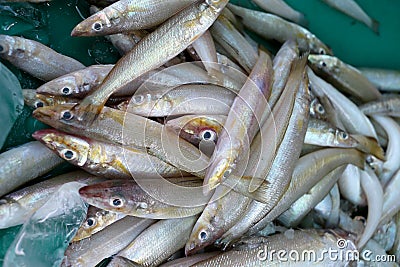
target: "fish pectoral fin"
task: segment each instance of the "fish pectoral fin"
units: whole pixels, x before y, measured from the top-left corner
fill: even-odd
[[[89,126],[94,122],[101,112],[103,108],[103,105],[96,105],[87,101],[84,99],[82,102],[74,106],[71,111],[72,112],[74,117],[82,123]]]
[[[115,157],[114,157],[110,163],[110,165],[111,165],[115,168],[127,174],[127,175],[131,175],[131,174],[127,167],[126,166],[119,158]]]

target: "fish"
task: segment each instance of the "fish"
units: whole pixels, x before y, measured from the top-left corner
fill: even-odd
[[[379,35],[379,22],[374,19],[370,18],[360,6],[353,0],[322,0],[322,1],[330,6],[359,21],[363,23],[369,27],[373,32]]]
[[[48,198],[64,184],[70,182],[76,182],[89,184],[105,180],[82,171],[76,171],[72,172],[69,172],[20,189],[4,196],[0,198],[0,228],[2,229],[22,224],[38,209],[46,202]]]
[[[118,213],[106,211],[93,206],[89,206],[86,219],[76,233],[71,242],[76,242],[89,237],[98,232],[101,231],[113,223],[125,217],[126,215]]]
[[[71,72],[85,68],[85,66],[77,60],[67,56],[62,55],[50,48],[36,41],[15,36],[4,35],[0,35],[0,57],[8,61],[18,68],[43,81],[48,81]]]
[[[400,72],[396,70],[383,69],[371,68],[358,68],[364,76],[380,90],[393,92],[397,92],[400,91]]]
[[[135,263],[123,257],[115,255],[116,256],[113,256],[111,261],[109,262],[107,266],[110,267],[142,267],[142,265],[138,264]]]
[[[395,117],[400,117],[400,97],[396,95],[384,95],[380,100],[372,101],[364,104],[360,106],[360,110],[365,113],[363,114],[370,115],[383,115]]]
[[[118,109],[124,111],[146,117],[165,117],[181,115],[194,114],[227,115],[237,94],[223,87],[212,85],[182,85],[167,91],[163,91],[159,92],[152,90],[147,93],[142,93],[136,92],[131,99],[123,102],[118,105]]]
[[[70,103],[74,104],[78,103],[81,99],[70,97],[59,96],[47,95],[37,94],[37,91],[34,89],[22,89],[24,98],[24,103],[28,106],[35,109],[40,107],[47,106],[54,106],[54,105]]]
[[[65,256],[61,266],[65,267],[68,266],[94,266],[101,262],[105,258],[110,257],[120,251],[132,242],[138,235],[155,222],[155,220],[138,218],[131,216],[126,216],[126,217],[110,225],[106,231],[100,231],[95,234],[89,239],[84,239],[77,242],[72,242],[65,252]]]
[[[197,199],[199,205],[192,205],[187,201],[186,206],[169,204],[171,200],[170,195],[163,195],[159,193],[163,184],[158,182],[161,178],[147,179],[147,186],[143,187],[144,181],[137,183],[133,180],[112,180],[81,188],[79,192],[82,198],[90,204],[99,208],[110,211],[143,218],[156,219],[162,219],[183,218],[192,216],[202,212],[204,208],[204,204],[200,203],[201,198]],[[180,178],[179,181],[189,187],[199,187],[203,181],[196,179]],[[172,188],[173,192],[171,192],[172,198],[176,199],[183,188],[177,187],[172,184]],[[197,191],[192,190],[194,197]],[[202,201],[206,201],[204,196]],[[153,189],[149,192],[147,189]],[[181,202],[181,200],[176,200]]]
[[[301,52],[306,52],[311,51],[311,53],[320,54],[332,54],[331,50],[320,40],[313,34],[306,29],[296,24],[287,21],[275,15],[243,8],[232,4],[228,4],[228,8],[236,15],[240,17],[242,22],[245,27],[254,32],[267,39],[272,39],[282,43],[289,40],[295,40]]]
[[[145,0],[138,0],[134,1],[130,0],[120,0],[101,10],[79,23],[71,32],[71,36],[97,36],[110,35],[120,33],[128,33],[135,30],[148,29],[155,27],[174,15],[181,10],[190,5],[196,2],[196,0],[179,0],[167,1]]]
[[[38,94],[45,94],[55,96],[65,96],[78,98],[82,98],[88,94],[92,90],[97,86],[99,86],[108,73],[112,69],[114,65],[111,64],[107,65],[93,65],[88,67],[64,74],[64,75],[57,77],[46,83],[38,87],[36,90]]]
[[[117,254],[143,266],[157,266],[185,245],[186,241],[189,237],[192,228],[196,221],[197,215],[180,219],[175,219],[161,220],[152,225],[141,233],[137,238],[124,249]]]
[[[192,256],[181,258],[176,259],[171,261],[169,261],[159,266],[166,267],[173,267],[188,266],[192,266],[192,265],[202,261],[220,254],[220,252],[216,251],[214,252],[210,252],[198,254],[196,254]]]
[[[141,150],[123,147],[95,140],[65,133],[50,129],[36,131],[32,136],[36,139],[44,144],[51,149],[62,158],[72,164],[81,168],[90,173],[103,177],[120,179],[124,178],[129,179],[133,177],[139,176],[143,178],[163,176],[166,177],[176,177],[184,174],[180,170],[168,164],[154,156],[148,155],[145,151]]]
[[[398,213],[400,209],[398,198],[399,197],[397,189],[400,183],[400,171],[398,170],[384,188],[383,205],[382,211],[382,215],[380,219],[379,226],[381,226],[385,224],[390,221],[390,219]]]
[[[216,41],[218,43],[224,48],[228,55],[235,59],[244,70],[248,73],[252,70],[257,61],[258,55],[257,50],[254,49],[244,37],[235,27],[229,20],[222,15],[221,14],[211,27],[210,30]]]
[[[220,184],[220,182],[230,174],[237,164],[240,159],[239,155],[243,156],[249,150],[250,144],[256,134],[259,130],[259,124],[261,117],[267,106],[267,99],[269,95],[272,76],[272,62],[269,56],[261,50],[256,64],[251,72],[247,81],[244,85],[235,99],[228,114],[223,130],[218,139],[211,161],[210,166],[207,168],[204,180],[204,185],[205,193],[210,191]]]
[[[382,95],[379,91],[368,79],[363,76],[359,70],[335,57],[327,55],[310,55],[309,58],[310,65],[314,72],[322,77],[327,81],[343,92],[355,97],[358,100],[362,102],[367,102],[379,99]]]
[[[200,36],[197,40],[192,43],[192,46],[210,76],[218,77],[222,75],[220,67],[218,64],[218,59],[216,50],[213,38],[209,30],[207,30],[204,34]]]
[[[72,109],[78,119],[88,125],[100,114],[108,98],[116,91],[134,79],[151,70],[160,66],[183,51],[208,29],[228,2],[228,0],[217,0],[219,1],[196,2],[187,7],[165,22],[154,31],[142,39],[130,52],[120,59],[99,87],[85,98],[82,102]]]
[[[0,169],[0,197],[9,193],[16,189],[20,186],[48,172],[64,162],[63,160],[54,154],[44,145],[37,141],[32,141],[11,149],[0,154],[0,162],[2,162]]]
[[[177,134],[186,140],[195,145],[199,145],[203,141],[208,142],[212,142],[216,143],[221,132],[227,116],[225,115],[187,115],[177,118],[169,120],[164,124],[174,130]]]
[[[106,107],[104,108],[101,116],[99,117],[88,127],[75,117],[75,114],[71,112],[72,105],[65,104],[56,106],[42,107],[37,109],[33,112],[33,116],[39,120],[59,130],[106,142],[124,146],[139,150],[145,150],[150,154],[184,171],[186,171],[200,177],[204,177],[205,169],[209,162],[209,158],[198,150],[195,146],[182,139],[171,130],[161,124],[143,117]],[[176,147],[180,147],[180,153],[176,153]]]
[[[267,237],[251,237],[241,240],[233,249],[193,265],[193,267],[230,266],[285,266],[304,265],[297,260],[306,255],[313,262],[319,261],[323,266],[345,266],[349,261],[343,257],[341,259],[333,261],[328,257],[317,258],[325,251],[335,248],[339,255],[346,255],[357,252],[357,248],[354,239],[349,239],[347,234],[342,231],[326,230],[295,230],[291,229],[283,233],[274,235]],[[280,251],[295,251],[299,254],[289,254],[285,253],[278,254]],[[341,247],[339,240],[346,242],[346,246]],[[316,254],[310,255],[306,253],[313,250]],[[310,263],[304,263],[305,266]]]
[[[279,0],[254,0],[254,4],[255,3],[264,10],[294,22],[299,25],[306,26],[308,25],[308,22],[304,15],[298,11],[295,10],[285,3],[285,1]]]

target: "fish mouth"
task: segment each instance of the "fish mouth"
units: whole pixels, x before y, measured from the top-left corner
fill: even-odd
[[[53,118],[57,118],[57,116],[56,112],[52,111],[50,107],[41,107],[36,109],[35,109],[32,114],[33,117],[39,120],[47,122],[51,120]]]
[[[83,30],[81,26],[79,25],[77,25],[71,32],[71,36],[74,37],[87,36],[87,32]]]
[[[32,136],[35,139],[39,141],[40,141],[47,135],[53,133],[57,133],[57,131],[53,129],[42,129],[44,130],[39,130],[33,133]]]

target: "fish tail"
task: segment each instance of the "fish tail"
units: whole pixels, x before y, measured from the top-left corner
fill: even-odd
[[[377,20],[373,19],[372,20],[372,25],[371,23],[370,27],[373,31],[373,32],[379,36],[380,35],[379,32],[379,28],[380,24]]]
[[[309,24],[308,20],[307,19],[304,15],[304,14],[299,13],[299,15],[297,19],[296,18],[296,23],[302,26],[307,28]]]

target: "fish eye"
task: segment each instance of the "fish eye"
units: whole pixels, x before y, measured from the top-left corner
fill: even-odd
[[[374,158],[373,160],[372,156],[368,155],[366,158],[366,163],[368,164],[372,164],[374,162]]]
[[[44,105],[45,104],[41,101],[36,101],[34,105],[35,105],[36,108],[43,107]]]
[[[231,173],[231,169],[229,169],[225,171],[223,175],[224,178],[227,178]]]
[[[95,31],[100,31],[103,27],[102,23],[98,22],[96,22],[92,25],[92,29]]]
[[[216,141],[217,137],[216,133],[212,130],[205,130],[200,133],[200,135],[202,140],[209,141]]]
[[[144,96],[142,95],[135,95],[137,96],[133,96],[133,100],[134,104],[138,105],[143,103],[144,99]]]
[[[199,234],[199,238],[201,241],[205,241],[208,237],[208,236],[207,232],[203,230],[203,232],[202,230]]]
[[[340,138],[345,140],[348,139],[348,134],[345,132],[339,132]]]
[[[317,104],[316,109],[320,114],[324,114],[325,113],[325,109],[324,108],[321,104]]]
[[[321,48],[319,52],[319,54],[324,55],[326,54],[326,51],[325,50]]]
[[[76,157],[76,153],[74,151],[67,149],[65,149],[61,151],[61,153],[64,159],[69,160],[71,160],[75,158]]]
[[[324,61],[320,61],[319,64],[321,67],[326,67],[327,66],[325,62]]]
[[[72,119],[73,118],[73,114],[68,110],[64,111],[61,113],[61,115],[62,119],[67,120],[67,121]]]
[[[116,207],[122,207],[124,205],[124,201],[120,198],[116,197],[114,197],[110,199],[110,202],[111,206]]]
[[[141,209],[147,209],[148,208],[148,204],[144,202],[139,202],[137,205],[138,208]]]
[[[0,53],[3,53],[5,50],[4,46],[0,45]]]
[[[67,87],[63,87],[61,90],[61,92],[63,95],[67,95],[71,94],[71,90],[72,92],[71,88]]]
[[[95,219],[90,217],[90,218],[87,219],[85,223],[85,228],[90,228],[96,225],[96,221]]]

